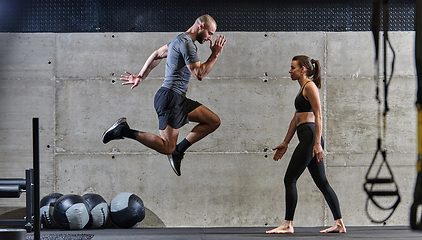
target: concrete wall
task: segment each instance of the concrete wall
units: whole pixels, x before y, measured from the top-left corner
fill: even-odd
[[[329,181],[339,197],[344,220],[347,225],[371,225],[364,211],[366,196],[362,187],[366,172],[375,152],[378,134],[377,113],[378,106],[375,97],[373,37],[370,32],[286,32],[263,33],[226,32],[227,43],[212,73],[203,81],[192,80],[187,96],[201,102],[221,117],[222,123],[218,130],[189,149],[182,164],[182,177],[177,177],[170,168],[167,158],[132,140],[113,141],[106,145],[101,142],[101,134],[120,117],[127,117],[130,127],[158,134],[158,122],[153,106],[153,96],[163,81],[164,63],[160,64],[141,85],[133,90],[120,84],[120,75],[126,70],[136,74],[151,52],[170,41],[178,33],[74,33],[0,34],[0,178],[24,177],[24,169],[32,167],[32,146],[31,117],[40,117],[41,155],[41,196],[54,192],[81,194],[92,192],[100,194],[109,202],[120,192],[133,192],[142,198],[147,209],[147,217],[139,226],[273,226],[281,224],[285,210],[283,177],[292,152],[297,142],[294,138],[286,155],[282,160],[274,163],[270,149],[282,142],[294,112],[293,102],[300,86],[290,79],[288,73],[292,56],[303,53],[319,60],[323,67],[323,83],[320,92],[323,111],[323,134],[326,144],[324,160]],[[416,111],[415,107],[416,75],[414,64],[414,32],[392,32],[389,36],[397,54],[395,72],[389,92],[391,110],[388,114],[385,142],[390,163],[402,195],[402,203],[389,221],[388,225],[407,225],[416,174]],[[299,200],[295,218],[295,226],[319,226],[332,224],[332,215],[306,170],[298,182]],[[20,199],[0,199],[0,215],[10,214],[24,206],[24,197]],[[209,44],[198,45],[200,58],[205,62],[210,53]],[[194,124],[189,124],[180,131],[180,140],[190,131]],[[371,213],[381,218],[385,213],[371,208]]]

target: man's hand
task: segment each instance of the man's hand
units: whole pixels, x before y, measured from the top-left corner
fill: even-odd
[[[212,52],[215,56],[216,57],[218,57],[221,53],[226,42],[225,36],[221,35],[217,35],[214,44],[213,43],[212,39],[210,39],[210,48]]]
[[[125,73],[128,75],[121,75],[121,76],[120,80],[125,81],[127,81],[121,84],[123,85],[132,84],[131,90],[132,90],[142,82],[144,80],[138,75],[128,73],[130,72],[125,71]]]

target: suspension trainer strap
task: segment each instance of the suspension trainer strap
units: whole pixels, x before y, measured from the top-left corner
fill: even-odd
[[[376,99],[378,103],[378,133],[377,148],[371,163],[365,177],[364,190],[368,196],[365,207],[366,213],[369,219],[373,222],[378,223],[382,223],[389,219],[395,211],[401,200],[398,187],[396,183],[391,169],[387,161],[387,153],[383,145],[382,138],[386,136],[386,118],[388,110],[388,89],[393,75],[394,67],[395,53],[388,38],[388,0],[383,0],[383,18],[384,22],[383,26],[384,34],[383,38],[384,40],[384,56],[383,60],[384,66],[384,110],[382,115],[381,112],[381,100],[379,94],[379,43],[380,21],[380,0],[374,0],[372,27],[376,52],[375,57],[375,73],[374,78],[376,85]],[[371,202],[380,209],[387,211],[387,210],[391,211],[387,217],[378,221],[369,214],[369,203]],[[392,68],[390,78],[387,80],[387,42],[393,53]],[[383,206],[377,199],[387,197],[396,197],[396,201],[392,204],[388,206]],[[381,158],[382,160],[376,172],[375,177],[371,178],[369,176],[372,169],[379,154],[381,154]],[[378,190],[380,188],[373,188],[378,185],[388,185],[390,189],[392,184],[393,190]],[[380,174],[383,167],[387,169],[389,177],[380,177]],[[382,116],[382,125],[381,122],[381,114]]]

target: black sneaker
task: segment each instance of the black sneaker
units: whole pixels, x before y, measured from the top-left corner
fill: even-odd
[[[123,118],[118,119],[110,128],[103,133],[102,140],[104,144],[105,144],[112,140],[120,139],[124,139],[122,135],[121,137],[121,129],[124,128],[129,128],[129,126],[127,123],[126,118],[123,117]]]
[[[180,171],[181,163],[181,162],[184,156],[184,153],[179,153],[175,151],[172,155],[167,155],[168,158],[171,166],[173,170],[176,174],[178,176],[182,175],[181,174],[181,169]]]

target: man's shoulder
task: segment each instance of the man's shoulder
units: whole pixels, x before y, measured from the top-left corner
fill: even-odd
[[[173,41],[174,42],[185,43],[189,42],[193,43],[192,39],[189,34],[185,32],[186,33],[182,33],[180,34],[176,37],[175,38]]]

